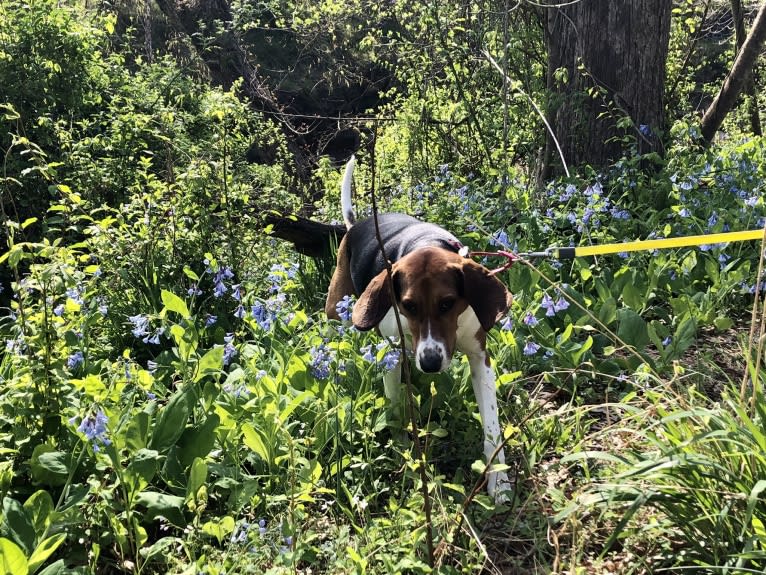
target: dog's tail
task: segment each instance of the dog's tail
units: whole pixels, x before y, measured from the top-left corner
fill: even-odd
[[[353,174],[356,160],[353,154],[346,165],[341,187],[341,206],[343,219],[347,229],[350,229],[356,220],[352,202],[352,190]]]

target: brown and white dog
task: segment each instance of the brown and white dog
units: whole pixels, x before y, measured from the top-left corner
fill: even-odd
[[[353,156],[346,167],[341,189],[342,210],[347,232],[339,245],[336,268],[329,287],[325,310],[329,318],[340,319],[335,305],[346,295],[357,295],[358,299],[353,308],[352,323],[362,331],[377,327],[384,337],[399,337],[392,305],[397,304],[405,334],[410,337],[416,365],[422,372],[433,373],[446,371],[456,348],[468,356],[473,387],[483,425],[485,458],[490,458],[501,440],[494,373],[486,349],[486,334],[511,305],[512,297],[503,284],[484,267],[458,254],[461,244],[457,238],[439,226],[421,221],[404,214],[390,213],[378,215],[378,226],[386,257],[392,262],[393,302],[387,284],[387,269],[380,249],[373,218],[355,221],[351,193],[355,161]],[[394,405],[400,401],[401,385],[401,364],[386,374],[384,382],[386,396]],[[505,472],[495,472],[488,475],[488,493],[497,500],[505,499],[503,493],[511,488]],[[494,462],[504,463],[504,452],[500,449]]]

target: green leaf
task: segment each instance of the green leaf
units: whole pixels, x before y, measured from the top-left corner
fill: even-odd
[[[159,454],[156,450],[146,449],[140,449],[133,457],[125,471],[125,478],[126,484],[130,487],[132,494],[137,493],[146,488],[154,477],[159,467],[159,463],[161,458]]]
[[[195,458],[203,458],[211,452],[215,443],[216,431],[220,423],[220,417],[214,413],[208,416],[202,423],[186,429],[178,441],[176,453],[180,461],[181,465],[185,467],[191,464]]]
[[[624,286],[622,292],[622,296],[623,300],[627,306],[634,310],[641,310],[644,306],[644,300],[642,292],[638,288],[632,281],[628,281]]]
[[[132,451],[137,451],[146,447],[149,435],[150,419],[150,415],[145,411],[141,411],[134,415],[129,422],[125,434],[125,445]]]
[[[0,575],[26,575],[29,573],[28,562],[22,549],[11,540],[4,538],[0,538]]]
[[[66,567],[66,565],[63,559],[60,559],[50,565],[38,574],[41,575],[71,575],[72,571]]]
[[[199,490],[206,484],[208,468],[204,460],[198,457],[194,459],[190,469],[189,477],[187,485],[187,500],[191,498],[196,499]]]
[[[720,331],[725,331],[731,328],[735,324],[731,318],[724,316],[717,316],[713,321],[715,328]]]
[[[270,464],[271,460],[270,453],[266,446],[259,431],[254,428],[251,424],[247,423],[242,426],[243,437],[245,445],[264,461]]]
[[[603,303],[598,313],[598,317],[599,321],[608,326],[617,320],[617,307],[616,300],[612,297],[608,297]]]
[[[216,538],[219,544],[223,543],[223,539],[234,531],[236,524],[233,518],[229,516],[225,516],[218,521],[209,521],[202,525],[202,529],[203,533]]]
[[[619,338],[626,343],[633,346],[638,350],[642,350],[649,342],[649,336],[646,322],[634,311],[627,309],[622,309],[618,311],[618,319],[619,323],[617,333]]]
[[[223,367],[224,346],[219,346],[209,349],[199,361],[197,368],[197,373],[194,379],[195,383],[207,375],[216,375],[220,373]]]
[[[25,512],[30,519],[35,532],[38,537],[44,533],[50,524],[51,520],[50,516],[54,507],[52,497],[47,491],[39,490],[29,497],[23,505]]]
[[[688,317],[680,322],[673,336],[672,347],[674,357],[679,357],[696,341],[697,323],[693,317]]]
[[[164,453],[176,443],[183,433],[192,408],[191,400],[192,386],[187,386],[174,394],[166,406],[160,410],[159,416],[151,435],[150,448]]]
[[[142,491],[136,499],[136,504],[146,508],[146,512],[142,519],[147,522],[159,517],[163,517],[173,524],[179,527],[183,527],[187,524],[183,512],[184,499],[180,497],[158,492],[150,491]]]
[[[279,418],[281,422],[286,422],[289,417],[292,413],[298,406],[301,403],[307,398],[313,397],[315,395],[309,391],[303,391],[291,400],[289,404],[280,412]]]
[[[36,536],[33,524],[22,505],[18,501],[6,496],[3,500],[3,505],[2,532],[11,536],[14,542],[20,546],[25,553],[30,553],[35,545]]]
[[[34,573],[66,539],[66,533],[57,533],[40,542],[32,554],[29,559],[28,571],[30,575]]]
[[[163,304],[167,310],[175,312],[182,316],[185,319],[191,317],[186,303],[182,299],[171,292],[163,289],[161,292],[161,297]]]

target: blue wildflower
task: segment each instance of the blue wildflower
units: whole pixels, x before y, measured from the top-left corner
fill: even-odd
[[[617,220],[629,220],[631,217],[628,211],[624,209],[620,209],[616,207],[613,207],[610,212],[613,218]]]
[[[244,318],[246,314],[244,306],[241,304],[237,306],[237,307],[233,313],[234,316],[239,319],[243,319]]]
[[[492,236],[489,240],[490,245],[502,247],[506,247],[510,245],[510,241],[507,232],[504,230],[497,230]]]
[[[554,311],[557,312],[566,310],[569,306],[569,304],[565,298],[561,297],[559,297],[555,303],[554,306]]]
[[[147,370],[150,374],[154,374],[159,366],[157,363],[151,360],[147,360]]]
[[[672,338],[673,337],[669,336],[662,341],[662,345],[666,347],[671,344],[672,340]]]
[[[108,418],[101,409],[99,411],[84,418],[78,427],[77,431],[84,434],[87,440],[92,442],[94,451],[98,452],[100,449],[99,443],[103,445],[110,445],[111,441],[107,436],[108,431],[107,428]],[[74,419],[69,421],[74,422]]]
[[[362,352],[362,358],[369,363],[375,363],[376,359],[376,355],[372,352],[372,345],[367,345],[360,348],[360,352]]]
[[[337,302],[336,306],[336,310],[341,320],[346,321],[350,321],[351,319],[353,307],[353,299],[350,295],[345,295],[341,300]]]
[[[500,326],[500,329],[504,331],[511,331],[513,328],[513,320],[511,316],[507,315],[503,321]]]
[[[399,364],[400,354],[400,349],[392,349],[385,353],[379,364],[384,370],[389,371],[395,368]]]
[[[237,284],[232,286],[232,298],[237,301],[241,301],[242,297],[241,296],[241,284]]]
[[[258,522],[259,535],[264,536],[266,533],[266,523],[265,519],[260,519]]]
[[[640,124],[639,127],[639,131],[643,136],[649,138],[652,134],[652,132],[650,126],[646,124]]]
[[[223,364],[228,365],[233,358],[239,353],[233,343],[234,333],[227,333],[224,337],[225,346],[224,344]]]
[[[141,340],[145,343],[156,345],[160,345],[160,335],[164,334],[164,329],[160,327],[155,330],[152,334],[148,334]]]
[[[129,316],[128,319],[133,325],[132,334],[137,338],[142,337],[148,334],[149,320],[147,316],[140,314],[133,316]]]
[[[536,354],[539,350],[541,346],[533,341],[527,341],[523,349],[523,354],[528,356]]]
[[[545,315],[548,317],[553,317],[555,314],[555,304],[551,297],[547,293],[542,297],[541,306],[546,309]]]
[[[536,326],[539,322],[536,318],[531,312],[527,312],[527,313],[523,319],[522,322],[526,325],[531,327]]]
[[[309,365],[309,370],[314,377],[318,379],[327,379],[330,374],[330,366],[332,359],[332,355],[325,342],[323,342],[318,346],[314,346],[310,351],[311,359]]]
[[[67,360],[67,367],[70,369],[74,369],[80,366],[84,361],[84,356],[82,351],[77,351],[69,356]]]
[[[691,212],[685,207],[684,207],[679,211],[679,215],[684,218],[690,217],[691,216]]]
[[[274,314],[261,302],[257,302],[251,306],[251,314],[258,325],[265,331],[270,330],[274,320]]]
[[[83,289],[79,286],[73,288],[67,288],[66,293],[67,297],[79,305],[83,305]]]
[[[206,314],[205,321],[205,327],[209,327],[213,325],[217,322],[217,316],[215,315],[210,314]]]
[[[576,191],[576,187],[571,183],[566,186],[564,193],[559,196],[559,202],[564,203],[568,201],[572,198]]]
[[[60,317],[64,314],[65,306],[62,304],[58,304],[53,310],[54,315],[58,317]]]
[[[202,294],[203,293],[196,283],[193,283],[187,291],[188,295],[194,297],[192,296],[197,296]]]

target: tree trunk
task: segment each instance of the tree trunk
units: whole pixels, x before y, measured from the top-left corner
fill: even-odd
[[[567,162],[571,165],[587,164],[602,168],[622,156],[626,150],[625,136],[637,141],[641,153],[661,149],[658,134],[664,127],[663,95],[670,26],[671,0],[582,0],[548,9],[547,34],[549,54],[549,78],[553,79],[551,109],[553,126]]]
[[[755,135],[762,136],[762,130],[758,108],[758,101],[755,83],[754,71],[750,71],[747,75],[745,82],[744,91],[747,97],[747,113],[749,117],[752,131]],[[746,33],[744,21],[744,16],[740,0],[731,0],[732,15],[735,29],[736,48],[736,54],[740,53],[746,39]]]
[[[701,134],[708,144],[720,127],[725,117],[733,107],[744,86],[747,75],[751,73],[754,67],[761,48],[766,40],[766,1],[759,10],[750,32],[736,58],[732,69],[726,78],[718,94],[706,111],[701,122]]]

